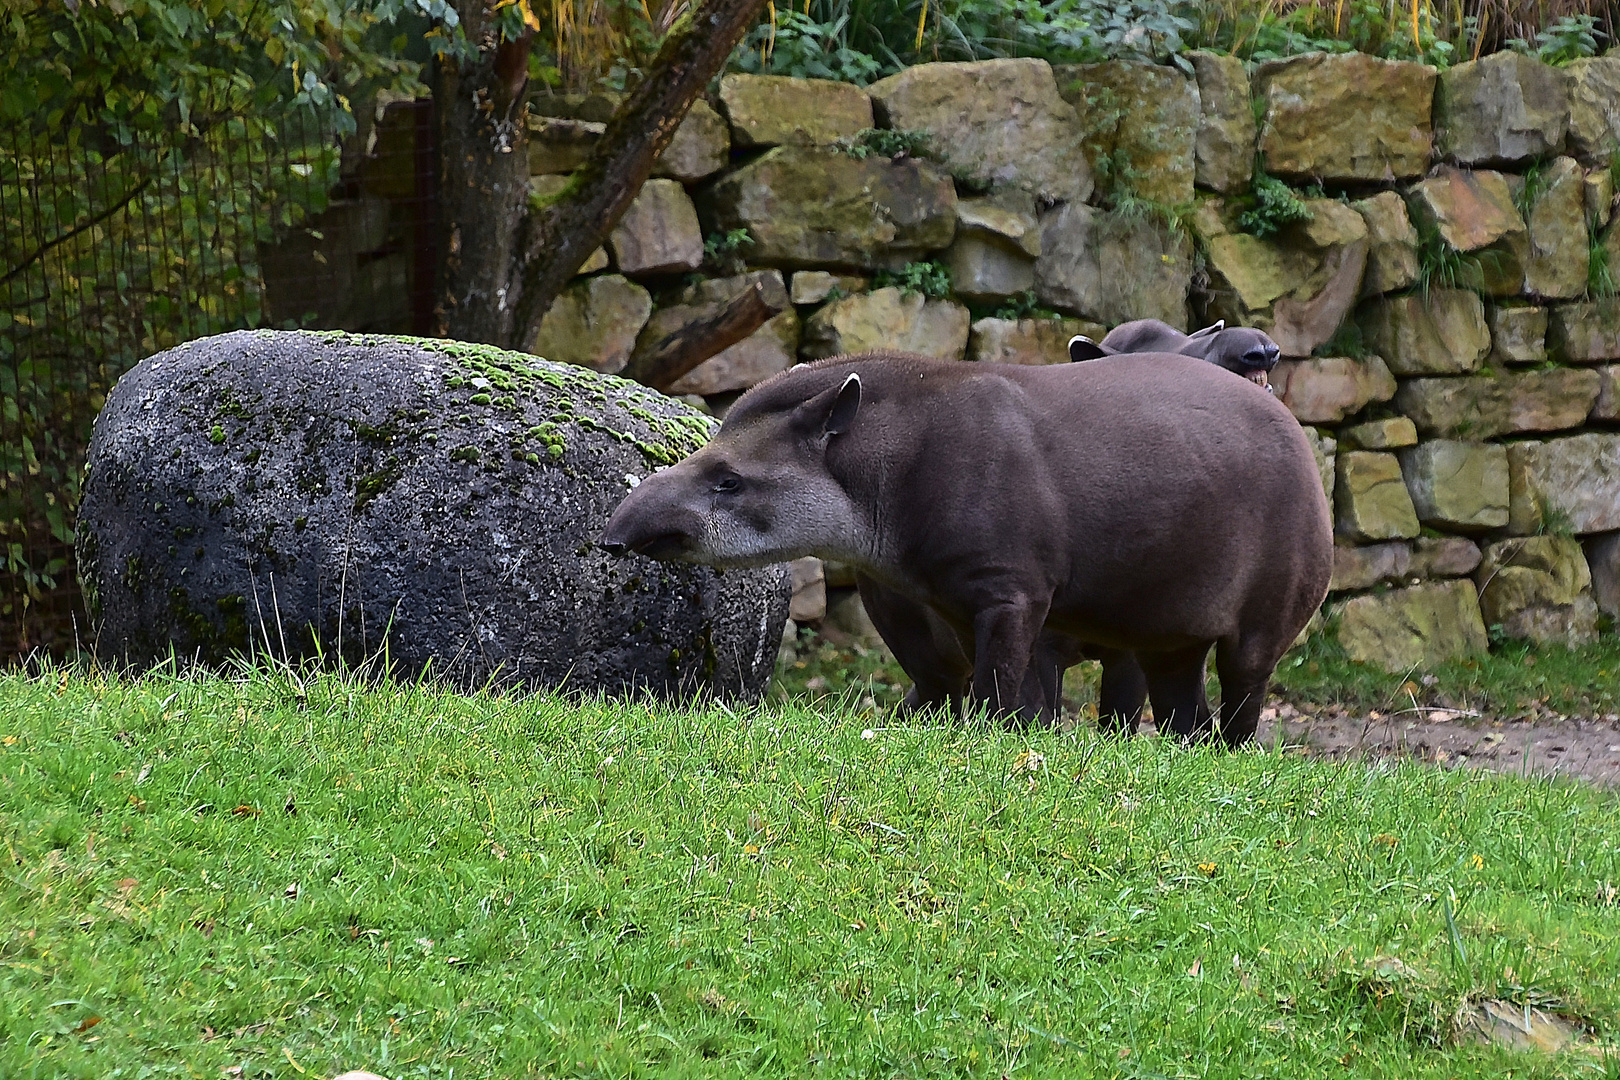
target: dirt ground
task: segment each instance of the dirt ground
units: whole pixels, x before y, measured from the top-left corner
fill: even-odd
[[[1278,743],[1331,760],[1407,757],[1447,767],[1475,767],[1502,773],[1578,778],[1604,787],[1620,787],[1620,715],[1584,719],[1553,715],[1507,718],[1482,717],[1443,709],[1412,709],[1358,714],[1327,707],[1300,708],[1285,702],[1267,708],[1262,714],[1257,740],[1268,747]]]

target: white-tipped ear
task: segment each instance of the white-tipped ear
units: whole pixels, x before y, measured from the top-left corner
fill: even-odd
[[[1071,362],[1077,362],[1094,359],[1113,354],[1109,350],[1083,335],[1077,335],[1068,342],[1068,351]]]
[[[1198,339],[1214,335],[1222,331],[1226,326],[1223,318],[1210,325],[1196,331],[1188,335],[1188,340]]]
[[[827,435],[838,435],[847,432],[852,425],[860,406],[862,384],[858,373],[852,371],[845,379],[840,388],[823,426],[823,432]]]

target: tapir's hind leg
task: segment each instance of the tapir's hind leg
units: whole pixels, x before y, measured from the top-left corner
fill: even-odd
[[[1102,662],[1102,671],[1097,708],[1099,728],[1103,733],[1129,735],[1136,731],[1149,690],[1147,678],[1135,655],[1127,650],[1088,645],[1085,656]]]
[[[1161,652],[1140,652],[1136,654],[1145,676],[1156,722],[1161,733],[1170,733],[1185,739],[1204,739],[1211,733],[1212,718],[1205,691],[1205,663],[1209,650],[1208,643],[1177,650]]]
[[[1216,667],[1221,689],[1220,734],[1226,745],[1236,747],[1254,736],[1266,697],[1270,677],[1275,669],[1276,661],[1272,648],[1241,639],[1224,639],[1216,645]]]
[[[857,575],[857,585],[863,606],[884,641],[914,684],[902,704],[903,711],[938,708],[956,711],[960,709],[972,671],[971,663],[947,626],[924,607],[862,575]]]

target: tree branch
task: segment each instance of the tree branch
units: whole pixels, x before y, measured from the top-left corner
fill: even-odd
[[[676,23],[644,77],[615,112],[590,157],[575,172],[570,186],[551,204],[531,210],[527,218],[511,283],[516,294],[510,347],[521,347],[534,340],[542,317],[572,276],[599,245],[629,207],[694,100],[717,73],[766,0],[708,0]]]
[[[115,216],[148,187],[153,179],[153,174],[148,174],[117,202],[110,205],[84,222],[41,244],[0,277],[0,287],[23,273],[50,250],[70,240],[74,237]]]
[[[621,375],[663,392],[685,375],[707,360],[748,337],[784,309],[767,301],[762,284],[756,282],[736,297],[721,311],[707,319],[681,327],[657,342],[650,351],[633,359]]]

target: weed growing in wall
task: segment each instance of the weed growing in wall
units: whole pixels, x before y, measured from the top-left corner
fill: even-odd
[[[1608,35],[1597,28],[1598,16],[1584,14],[1562,15],[1552,24],[1535,35],[1533,43],[1520,38],[1509,39],[1506,43],[1507,48],[1532,56],[1550,65],[1562,65],[1579,58],[1595,56],[1600,50],[1599,41]]]
[[[950,296],[952,285],[950,271],[944,264],[931,260],[908,263],[899,271],[881,271],[874,277],[873,288],[899,287],[904,295],[920,295],[932,299],[944,299]]]
[[[835,145],[846,154],[861,161],[874,154],[891,158],[903,155],[920,158],[929,158],[933,156],[931,145],[932,135],[926,131],[903,129],[884,129],[866,128],[851,136],[838,140]]]
[[[704,245],[704,262],[725,274],[741,274],[746,268],[742,254],[743,249],[754,246],[754,241],[747,228],[736,228],[723,233],[715,232],[707,238]]]
[[[1289,224],[1311,220],[1312,213],[1303,201],[1282,181],[1265,173],[1257,161],[1251,187],[1251,205],[1239,215],[1239,227],[1252,235],[1262,238],[1275,234]]]

